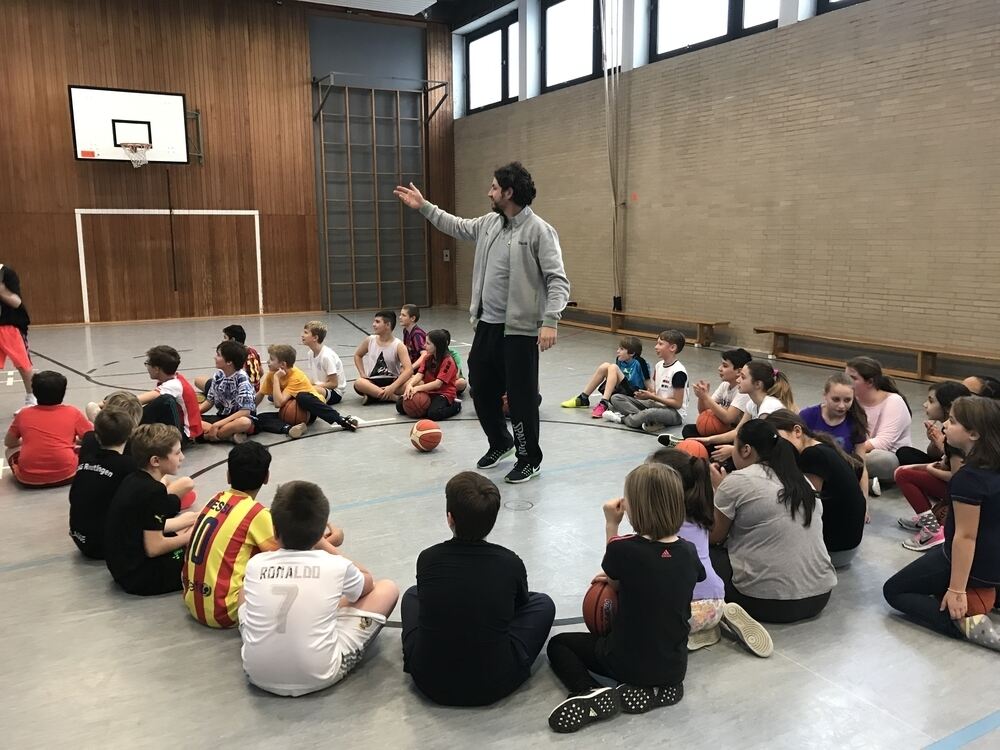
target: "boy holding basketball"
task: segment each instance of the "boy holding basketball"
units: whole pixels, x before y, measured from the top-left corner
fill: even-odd
[[[24,406],[34,406],[37,402],[31,388],[33,368],[28,350],[28,328],[30,320],[27,310],[23,303],[18,275],[12,268],[0,263],[0,368],[4,368],[8,357],[21,376],[25,392]]]
[[[300,369],[295,367],[296,353],[292,346],[282,344],[268,346],[268,370],[261,382],[255,401],[258,407],[266,396],[271,396],[278,411],[258,414],[257,425],[261,431],[287,435],[295,440],[306,434],[309,424],[318,417],[330,424],[338,424],[346,431],[354,432],[357,428],[357,420],[349,416],[343,416],[331,406],[322,401],[307,375]],[[280,415],[290,401],[293,405],[288,408],[297,414],[296,419],[303,417],[299,409],[309,418],[290,422]]]
[[[201,405],[203,436],[206,441],[213,442],[232,440],[237,443],[245,442],[249,434],[253,434],[256,409],[255,395],[249,377],[243,368],[246,361],[246,348],[236,341],[226,340],[217,347],[215,364],[218,369],[208,384],[206,399]],[[216,415],[205,414],[214,407],[218,410]]]
[[[752,355],[743,348],[723,351],[718,371],[721,382],[713,393],[709,393],[709,384],[704,379],[693,384],[693,392],[697,399],[698,416],[696,424],[683,425],[682,438],[706,437],[727,432],[737,425],[744,413],[738,406],[739,387],[738,382],[741,369],[752,360]]]
[[[529,592],[524,564],[513,551],[486,541],[500,510],[500,492],[493,482],[476,472],[461,472],[446,484],[446,518],[454,538],[421,551],[416,564],[417,585],[406,591],[401,605],[404,670],[409,673],[422,693],[439,704],[459,706],[488,705],[510,694],[527,679],[554,621],[555,607],[549,595]]]
[[[285,696],[298,696],[321,690],[339,682],[360,663],[368,646],[380,632],[399,597],[398,587],[390,580],[374,580],[370,571],[343,556],[315,549],[327,528],[330,504],[317,484],[294,480],[279,487],[270,510],[279,549],[255,555],[248,560],[238,611],[244,670],[252,683],[266,691]]]

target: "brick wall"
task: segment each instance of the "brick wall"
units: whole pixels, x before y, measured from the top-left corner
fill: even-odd
[[[744,345],[765,349],[768,341],[752,332],[753,325],[777,323],[830,333],[973,347],[997,354],[1000,332],[1000,3],[977,0],[873,0],[803,22],[646,66],[623,76],[628,128],[626,308],[716,316],[734,322],[728,336]],[[609,306],[612,294],[610,258],[610,195],[604,131],[603,82],[598,80],[458,120],[455,128],[457,212],[471,217],[488,211],[486,193],[494,166],[517,157],[532,171],[540,194],[533,208],[559,231],[574,299],[582,305]],[[470,295],[471,245],[457,250],[458,299],[466,305]]]

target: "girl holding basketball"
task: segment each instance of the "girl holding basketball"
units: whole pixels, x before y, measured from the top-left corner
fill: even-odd
[[[971,396],[957,399],[943,428],[947,444],[966,455],[966,462],[948,482],[952,508],[946,523],[944,543],[908,565],[886,582],[883,591],[886,600],[892,607],[925,626],[945,635],[960,637],[993,650],[1000,650],[1000,634],[987,616],[995,600],[996,588],[1000,583],[1000,403],[992,399]]]
[[[426,355],[421,358],[416,371],[404,388],[402,397],[397,403],[397,412],[416,418],[426,417],[434,421],[441,421],[461,412],[461,402],[457,401],[456,381],[458,377],[458,368],[448,349],[451,341],[450,333],[444,329],[435,329],[428,332],[424,348]]]
[[[632,470],[625,480],[624,497],[603,504],[607,545],[601,572],[593,582],[607,584],[618,592],[618,604],[612,629],[606,637],[587,633],[562,633],[550,638],[547,651],[552,669],[569,690],[569,697],[558,705],[549,715],[549,727],[560,733],[573,732],[594,721],[612,717],[620,713],[644,713],[653,708],[675,704],[682,699],[687,663],[687,648],[692,595],[696,583],[707,578],[695,546],[677,535],[686,517],[683,485],[676,471],[664,465],[646,463]],[[601,674],[620,682],[616,688],[601,687],[591,673]],[[635,533],[619,537],[619,527],[626,514]]]
[[[709,551],[709,534],[714,523],[714,494],[708,462],[678,449],[664,448],[651,455],[648,462],[665,464],[677,471],[683,483],[686,511],[686,518],[678,535],[695,545],[707,578],[695,586],[691,607],[690,634],[688,640],[688,650],[693,651],[719,642],[721,635],[720,623],[736,639],[756,655],[767,658],[773,651],[773,643],[765,628],[754,620],[736,603],[726,603],[724,584],[712,567]]]

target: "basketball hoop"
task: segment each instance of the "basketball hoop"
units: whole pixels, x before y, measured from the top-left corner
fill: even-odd
[[[125,152],[135,169],[148,164],[148,152],[151,148],[151,143],[121,143],[120,146]]]

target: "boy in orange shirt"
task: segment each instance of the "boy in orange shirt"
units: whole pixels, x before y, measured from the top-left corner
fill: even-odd
[[[31,383],[32,391],[38,405],[24,408],[18,411],[5,437],[6,459],[16,480],[23,485],[31,487],[55,486],[71,482],[75,476],[78,459],[77,446],[82,436],[94,428],[78,408],[63,404],[68,379],[60,373],[49,371],[34,373]]]
[[[354,432],[359,423],[354,417],[341,415],[338,411],[321,399],[310,379],[301,369],[295,367],[296,355],[295,349],[291,345],[280,344],[268,346],[268,367],[255,398],[258,406],[267,396],[271,397],[278,411],[257,414],[257,426],[260,431],[287,435],[294,440],[306,434],[308,427],[317,417],[331,424],[339,424],[345,431]],[[292,399],[310,415],[309,420],[293,425],[286,424],[279,414],[285,404]]]

